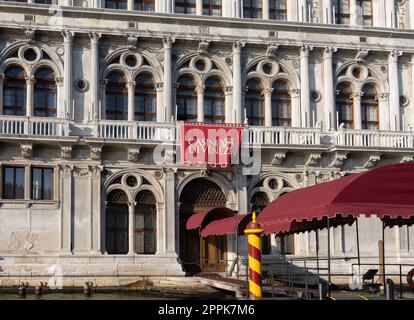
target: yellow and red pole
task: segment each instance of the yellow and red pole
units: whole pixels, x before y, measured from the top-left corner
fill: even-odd
[[[247,236],[248,240],[248,259],[249,287],[249,292],[250,300],[257,300],[262,299],[262,289],[261,266],[261,237],[264,231],[256,221],[256,214],[257,213],[253,212],[252,222],[248,224],[244,232]]]

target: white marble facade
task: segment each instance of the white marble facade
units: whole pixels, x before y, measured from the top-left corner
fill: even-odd
[[[5,276],[0,284],[8,285],[29,274],[47,276],[56,270],[68,276],[97,275],[113,276],[184,275],[178,260],[181,245],[179,219],[181,193],[190,182],[212,181],[224,193],[226,206],[242,213],[249,211],[254,194],[261,191],[270,202],[286,192],[385,164],[412,161],[414,157],[414,42],[414,7],[410,1],[364,1],[372,3],[371,17],[367,17],[356,0],[349,0],[349,23],[340,24],[334,0],[287,0],[286,21],[272,19],[272,1],[263,0],[260,11],[262,19],[244,18],[243,1],[222,0],[221,16],[203,16],[203,1],[195,0],[194,14],[177,14],[175,7],[185,1],[163,0],[148,1],[151,12],[134,10],[134,1],[127,0],[125,9],[107,9],[105,1],[58,0],[49,5],[30,0],[26,3],[0,1],[0,169],[0,270]],[[183,75],[194,80],[195,121],[208,122],[206,81],[212,78],[220,79],[223,108],[222,120],[227,123],[244,123],[251,80],[256,80],[260,87],[257,94],[263,108],[260,124],[249,123],[247,143],[261,149],[261,169],[258,175],[242,175],[241,165],[225,169],[205,169],[175,164],[173,146],[178,143],[175,122]],[[151,192],[155,211],[155,246],[146,255],[129,249],[125,254],[108,254],[106,217],[109,193],[122,189],[129,222],[134,221],[134,209],[140,206],[138,195],[145,190]],[[414,234],[411,226],[386,230],[388,259],[397,262],[413,262]],[[56,111],[53,117],[36,116],[40,82],[37,78],[43,68],[52,69]],[[141,74],[151,74],[155,110],[150,121],[136,121],[136,92]],[[361,253],[376,262],[381,234],[381,224],[374,218],[361,219]],[[114,73],[124,75],[122,91],[127,105],[123,121],[111,118],[107,91]],[[333,256],[356,256],[355,229],[347,226],[332,231]],[[53,168],[52,196],[42,199],[33,197],[33,168]],[[5,196],[5,167],[23,168],[24,184],[20,197]],[[274,126],[277,81],[287,85],[283,95],[289,102],[289,124]],[[313,256],[315,252],[315,236],[311,233],[295,236],[294,256]],[[342,83],[348,86],[352,127],[344,126],[337,105],[342,103]],[[20,92],[25,98],[19,115],[10,114],[11,102],[3,98],[7,92]],[[12,91],[8,71],[15,66],[23,69],[20,91]],[[154,163],[153,152],[162,141],[169,147],[164,164]],[[128,248],[141,245],[134,234],[134,224],[128,223]],[[228,237],[228,259],[235,258],[234,238]],[[326,254],[326,234],[320,232],[321,255]],[[377,114],[370,124],[366,113],[368,103]],[[272,251],[270,256],[278,255],[276,240],[272,238]],[[368,101],[368,88],[375,88],[372,100]],[[245,243],[240,239],[241,253],[245,250]],[[337,264],[348,270],[344,261]]]

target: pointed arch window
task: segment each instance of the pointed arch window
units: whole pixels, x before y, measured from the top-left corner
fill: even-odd
[[[45,117],[56,117],[57,113],[57,89],[55,75],[53,71],[49,68],[41,68],[35,73],[34,96],[34,116]]]
[[[290,90],[289,86],[286,82],[281,80],[276,80],[273,85],[272,102],[272,126],[291,126],[291,103]]]
[[[255,79],[250,79],[246,84],[247,90],[245,94],[245,100],[246,116],[248,119],[248,124],[251,125],[262,126],[265,124],[264,109],[264,98],[262,92],[262,86],[259,80]]]
[[[224,110],[225,97],[224,96],[223,87],[221,79],[215,77],[211,77],[206,80],[205,85],[204,102],[205,122],[210,123],[223,123],[225,119]]]
[[[336,107],[336,115],[338,119],[338,124],[341,125],[342,123],[345,128],[354,128],[353,109],[353,100],[351,97],[352,93],[352,89],[350,83],[340,83],[337,88]]]
[[[243,0],[243,16],[244,18],[248,18],[261,19],[262,17],[262,10],[263,0]]]
[[[221,16],[222,14],[222,0],[203,0],[203,15],[216,16]]]
[[[127,82],[125,76],[120,72],[116,71],[108,74],[107,78],[106,93],[106,118],[110,120],[128,120],[128,108],[127,103],[128,99]]]
[[[5,81],[3,87],[3,115],[25,116],[26,92],[26,83],[24,70],[20,67],[14,66],[6,70],[5,75]]]
[[[361,98],[361,109],[362,129],[379,129],[379,108],[377,96],[377,90],[372,84],[368,84],[363,87],[363,94]]]
[[[175,3],[175,13],[188,14],[196,14],[196,0],[176,0]]]
[[[176,103],[177,105],[177,120],[181,121],[192,122],[197,122],[197,95],[195,91],[196,89],[196,84],[194,80],[191,76],[184,75],[179,78],[178,83]]]
[[[151,12],[155,11],[155,0],[135,0],[134,3],[134,9],[140,11],[147,11]]]
[[[270,19],[275,20],[286,21],[287,19],[287,0],[269,0],[269,2],[270,16],[269,14]]]
[[[135,96],[135,121],[156,121],[156,96],[154,83],[152,75],[148,73],[141,73],[136,77]]]

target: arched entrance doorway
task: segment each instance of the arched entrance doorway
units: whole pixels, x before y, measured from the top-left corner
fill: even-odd
[[[180,197],[180,257],[185,271],[190,272],[224,272],[227,262],[227,236],[210,236],[204,239],[200,239],[199,230],[186,230],[186,223],[191,215],[209,210],[215,208],[226,208],[227,197],[221,188],[216,184],[209,180],[200,178],[192,181],[187,184],[182,191]]]

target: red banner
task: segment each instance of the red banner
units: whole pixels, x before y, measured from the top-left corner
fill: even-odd
[[[209,165],[213,167],[217,166],[226,167],[232,164],[232,159],[238,163],[239,155],[239,148],[241,144],[243,125],[223,124],[185,123],[181,123],[181,164],[202,165]]]

